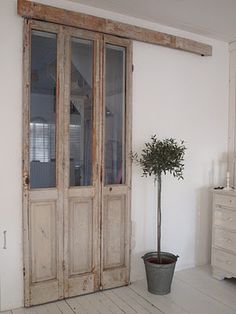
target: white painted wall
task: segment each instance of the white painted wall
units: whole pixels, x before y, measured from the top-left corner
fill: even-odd
[[[21,107],[22,93],[22,20],[16,16],[16,1],[11,1],[5,0],[0,2],[0,38],[1,42],[0,55],[0,141],[1,145],[0,164],[0,171],[1,175],[0,186],[0,265],[0,308],[1,310],[22,305],[23,292],[22,271],[22,240],[21,187],[21,119],[22,111]],[[7,250],[3,249],[3,230],[7,230]]]
[[[161,137],[173,137],[186,140],[187,148],[185,178],[184,182],[179,182],[168,176],[163,181],[163,249],[179,254],[178,269],[209,262],[211,221],[210,217],[211,195],[209,188],[213,185],[223,184],[222,180],[226,165],[228,93],[228,70],[229,64],[228,45],[225,43],[128,17],[60,0],[40,0],[46,3],[139,25],[199,40],[213,45],[213,56],[204,58],[187,53],[156,46],[135,42],[134,49],[133,120],[133,149],[138,152],[152,134],[156,133]],[[0,210],[0,270],[1,290],[0,298],[1,310],[23,306],[22,252],[21,177],[21,136],[22,94],[22,19],[16,15],[16,0],[0,0],[0,39],[1,43],[0,56],[0,135],[1,139],[0,188],[1,201]],[[132,215],[133,225],[132,280],[143,277],[144,271],[140,256],[145,252],[155,248],[155,196],[151,179],[140,178],[141,171],[134,165],[133,172]],[[7,250],[3,249],[3,230],[7,230]]]
[[[134,76],[133,119],[133,144],[134,150],[139,150],[152,134],[157,134],[161,137],[172,137],[185,140],[187,148],[184,181],[179,181],[169,176],[164,179],[163,186],[163,250],[174,252],[180,256],[176,269],[191,267],[197,264],[206,264],[210,259],[211,223],[211,196],[210,187],[224,183],[223,179],[226,171],[227,155],[227,120],[228,98],[228,50],[225,44],[213,41],[213,57],[205,58],[160,47],[135,42],[134,47],[134,63],[135,67]],[[155,225],[155,201],[152,181],[140,177],[140,170],[134,165],[133,170],[133,184],[132,213],[136,245],[134,252],[132,275],[136,278],[143,275],[143,267],[142,262],[137,263],[136,259],[145,250],[155,248],[155,239],[154,235]]]
[[[231,177],[231,182],[232,186],[235,186],[236,182],[236,136],[235,132],[236,124],[236,41],[231,43],[230,43],[229,47],[230,55],[229,78],[230,76],[229,89],[229,126],[228,151],[229,167],[229,171],[233,174]]]

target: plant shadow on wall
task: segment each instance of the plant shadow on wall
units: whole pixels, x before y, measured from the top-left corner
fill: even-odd
[[[161,251],[161,200],[162,176],[169,173],[178,179],[183,179],[184,161],[184,157],[186,148],[183,140],[179,144],[174,138],[169,138],[161,140],[158,140],[156,135],[151,137],[150,142],[145,143],[145,145],[140,156],[136,153],[132,153],[132,160],[140,166],[142,170],[142,176],[146,177],[151,176],[154,178],[154,183],[157,187],[157,252],[151,252],[147,253],[142,257],[144,261],[146,272],[148,287],[149,292],[162,295],[169,293],[171,289],[171,285],[176,262],[179,257],[169,253]]]

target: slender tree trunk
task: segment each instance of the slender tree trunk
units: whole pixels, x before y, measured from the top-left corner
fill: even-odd
[[[157,181],[158,182],[157,187],[157,262],[160,263],[161,263],[161,227],[161,187],[162,183],[161,178],[161,174],[158,174]]]

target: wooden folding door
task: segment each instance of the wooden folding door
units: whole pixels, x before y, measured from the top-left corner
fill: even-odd
[[[129,156],[131,141],[130,114],[131,50],[130,41],[53,24],[26,20],[24,36],[24,103],[23,134],[23,188],[24,250],[25,305],[29,306],[126,284],[129,282],[130,222],[130,160]]]

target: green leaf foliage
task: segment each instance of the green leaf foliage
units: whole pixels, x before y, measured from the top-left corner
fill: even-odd
[[[133,161],[140,165],[142,170],[145,177],[154,175],[156,179],[163,174],[167,174],[168,172],[178,179],[183,179],[184,161],[184,157],[186,148],[183,141],[178,142],[172,138],[167,138],[162,140],[158,140],[156,135],[153,135],[150,141],[146,143],[144,148],[142,151],[140,156],[136,153],[132,153],[132,157]]]

